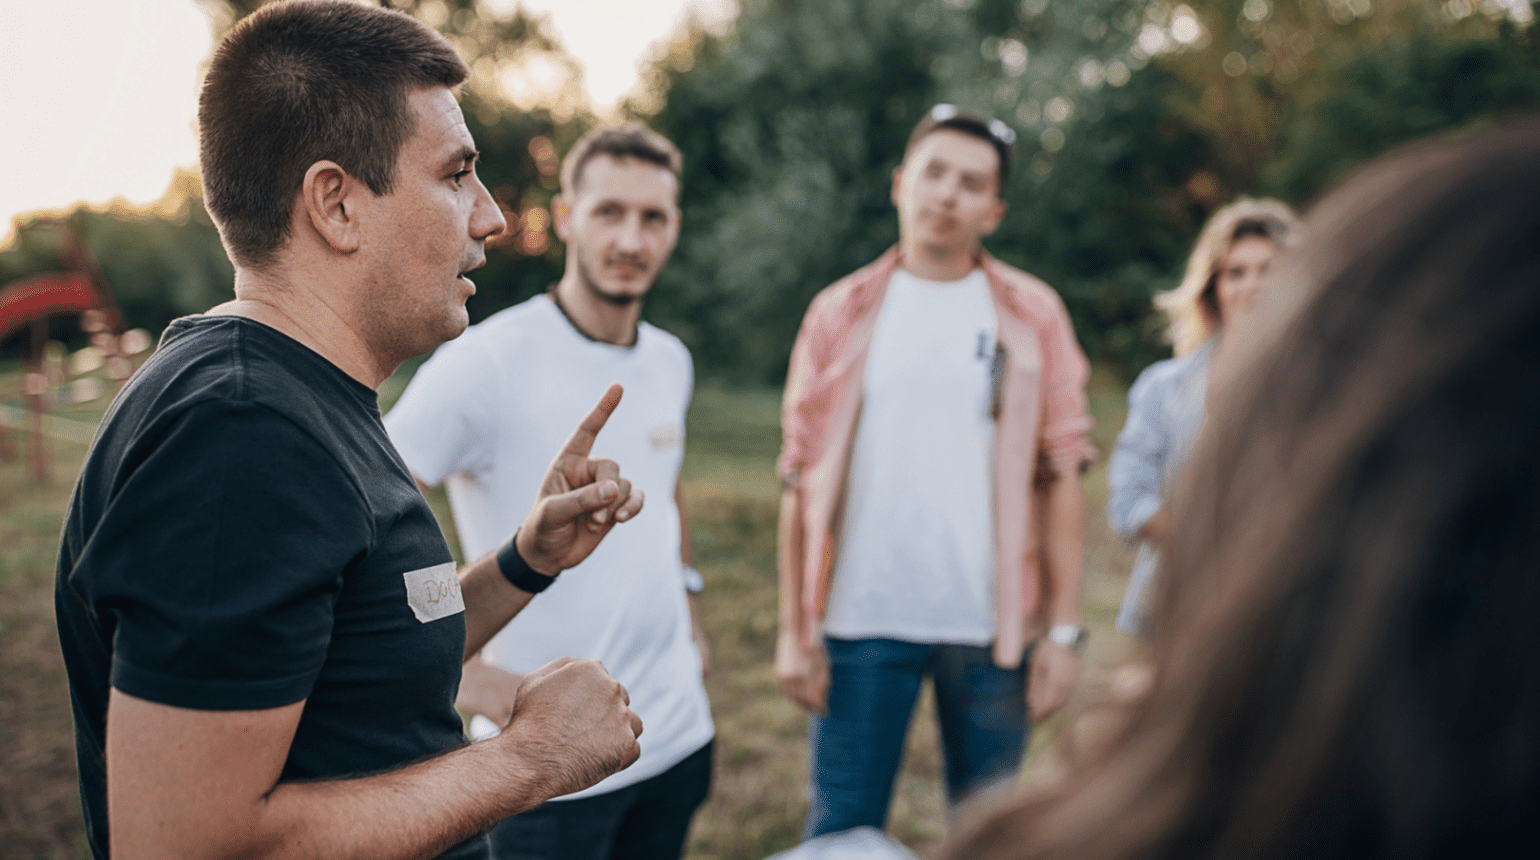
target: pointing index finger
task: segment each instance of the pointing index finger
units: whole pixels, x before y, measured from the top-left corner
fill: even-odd
[[[558,456],[574,455],[581,457],[587,457],[598,434],[604,427],[608,419],[620,402],[623,392],[622,386],[612,382],[591,412],[580,422]]]

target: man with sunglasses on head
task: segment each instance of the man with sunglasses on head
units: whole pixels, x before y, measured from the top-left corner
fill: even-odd
[[[1014,134],[1006,125],[948,105],[937,105],[915,128],[893,177],[891,198],[898,212],[900,242],[879,259],[821,291],[811,303],[794,344],[783,403],[782,497],[779,541],[780,623],[775,662],[781,690],[810,712],[811,783],[805,838],[885,822],[910,716],[925,675],[933,680],[951,804],[1017,771],[1030,724],[1059,710],[1072,691],[1085,634],[1080,610],[1084,512],[1079,476],[1095,456],[1084,388],[1089,369],[1062,301],[1044,282],[988,256],[979,243],[999,226]]]

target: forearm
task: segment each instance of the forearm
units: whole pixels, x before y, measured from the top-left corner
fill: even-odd
[[[535,595],[515,587],[503,575],[498,565],[495,553],[490,553],[465,566],[460,573],[460,584],[465,610],[466,640],[464,658],[468,660],[474,655],[533,599]]]
[[[267,849],[251,855],[267,858],[302,858],[325,857],[385,860],[434,857],[489,828],[503,818],[532,808],[547,799],[539,789],[535,768],[489,746],[496,740],[459,749],[439,757],[400,770],[358,779],[278,785],[263,801],[253,829]]]
[[[1044,506],[1042,521],[1043,561],[1046,567],[1044,573],[1048,588],[1047,599],[1047,619],[1050,624],[1080,624],[1082,617],[1082,581],[1085,535],[1085,502],[1078,475],[1066,474],[1058,477],[1046,486],[1040,501]]]
[[[517,746],[499,750],[486,745],[460,749],[398,770],[355,779],[280,783],[279,776],[305,703],[258,711],[199,711],[156,704],[113,690],[110,702],[106,753],[111,851],[116,860],[247,858],[414,858],[435,856],[505,817],[541,802],[537,769]]]
[[[693,544],[689,520],[682,491],[682,483],[676,482],[675,501],[680,529],[680,555],[681,563],[687,567],[694,567]]]
[[[778,527],[778,545],[777,560],[779,595],[780,636],[799,635],[803,625],[804,612],[802,599],[803,585],[803,560],[804,538],[800,512],[800,499],[793,489],[782,493]]]
[[[488,718],[500,728],[507,724],[512,715],[516,699],[518,686],[524,677],[523,673],[510,672],[485,660],[481,654],[472,656],[464,662],[456,705],[468,713]]]

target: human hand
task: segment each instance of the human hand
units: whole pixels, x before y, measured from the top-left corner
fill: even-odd
[[[701,664],[702,679],[709,677],[711,664],[711,648],[701,623],[698,594],[687,594],[691,628],[692,640],[698,652]]]
[[[614,461],[589,457],[593,442],[620,401],[623,389],[618,384],[610,386],[592,411],[581,422],[545,473],[536,501],[515,538],[519,554],[533,570],[551,577],[584,561],[615,524],[631,519],[643,508],[643,492],[619,474],[619,467]]]
[[[466,661],[463,668],[456,704],[470,714],[483,716],[491,720],[500,728],[506,725],[511,718],[519,686],[525,675],[509,672],[493,664],[484,662],[478,656]]]
[[[641,753],[637,738],[644,730],[640,719],[629,707],[629,697],[623,686],[610,677],[598,661],[563,657],[525,676],[517,691],[511,718],[497,741],[508,743],[512,753],[530,762],[542,801],[586,788],[635,762]]]
[[[828,694],[830,683],[830,672],[826,650],[821,643],[809,646],[804,643],[795,631],[783,631],[777,640],[774,665],[778,684],[786,696],[810,712],[826,716]]]
[[[1154,512],[1139,529],[1138,536],[1162,549],[1169,548],[1171,536],[1171,517],[1167,506],[1163,505]]]
[[[1032,651],[1027,697],[1027,705],[1032,722],[1039,722],[1051,716],[1066,704],[1077,680],[1079,668],[1079,658],[1075,651],[1045,638],[1039,639]]]

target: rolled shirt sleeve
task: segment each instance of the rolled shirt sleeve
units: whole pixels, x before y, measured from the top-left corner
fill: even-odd
[[[1048,315],[1048,323],[1040,335],[1045,358],[1044,399],[1044,415],[1040,447],[1048,465],[1059,475],[1076,475],[1095,461],[1097,453],[1088,436],[1094,422],[1090,414],[1086,390],[1090,366],[1076,339],[1068,313],[1061,300],[1054,295],[1056,313]]]
[[[1168,376],[1166,362],[1145,369],[1130,389],[1127,421],[1119,435],[1109,462],[1108,475],[1109,484],[1108,513],[1111,527],[1126,538],[1132,539],[1163,503],[1161,489],[1162,479],[1170,453],[1170,436],[1160,416],[1167,388],[1162,384]]]
[[[821,293],[809,307],[799,328],[791,353],[783,395],[781,416],[782,432],[782,448],[777,461],[777,473],[784,488],[793,489],[812,457],[822,411],[810,408],[809,399],[819,369],[818,352],[819,329],[817,321],[823,302]]]

